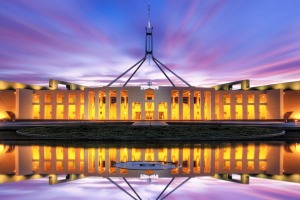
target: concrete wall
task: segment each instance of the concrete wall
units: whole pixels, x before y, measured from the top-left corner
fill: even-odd
[[[283,173],[283,151],[284,153],[283,146],[281,145],[270,145],[269,147],[268,145],[268,150],[267,154],[266,159],[268,162],[267,166],[266,167],[266,172],[267,174],[271,174],[282,175]],[[277,156],[274,156],[275,155]]]
[[[14,91],[0,91],[0,120],[4,118],[10,119],[8,118],[11,118],[7,115],[6,111],[11,111],[15,113],[16,113],[16,95]]]
[[[15,155],[16,171],[16,175],[29,175],[33,174],[32,165],[32,147],[30,146],[16,146],[15,151]]]
[[[16,89],[16,118],[19,119],[32,119],[32,113],[33,109],[32,104],[32,96],[33,92],[32,90],[24,89]]]
[[[267,118],[270,119],[283,119],[283,114],[284,116],[283,109],[283,90],[279,89],[277,90],[268,90],[266,91],[267,97]]]
[[[300,119],[300,91],[285,91],[283,96],[284,102],[284,113],[286,112],[293,111],[292,115],[289,117],[292,119]]]

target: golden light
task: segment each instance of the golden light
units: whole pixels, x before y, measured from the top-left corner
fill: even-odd
[[[300,119],[300,114],[298,113],[297,113],[293,115],[296,120],[299,119]]]
[[[0,119],[5,119],[6,117],[6,115],[2,112],[0,112]]]
[[[299,153],[300,151],[300,146],[297,142],[295,145],[295,151]]]
[[[149,176],[154,174],[154,170],[145,170],[145,174],[148,175],[149,175]]]

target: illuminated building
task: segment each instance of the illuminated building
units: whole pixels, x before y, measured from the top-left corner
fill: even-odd
[[[68,85],[69,90],[61,90],[56,87],[50,87],[46,89],[35,89],[29,85],[0,81],[0,118],[30,119],[67,120],[179,120],[269,120],[284,119],[284,115],[288,116],[288,112],[293,112],[290,118],[295,119],[300,119],[300,81],[269,86],[269,88],[261,90],[264,87],[246,88],[239,90],[225,90],[217,87],[211,88],[162,86],[155,88],[149,88],[143,89],[137,86],[117,87],[101,87],[97,88],[77,87],[72,88]],[[15,117],[9,116],[9,113],[13,113]],[[50,84],[57,81],[50,80]]]
[[[84,176],[117,177],[138,177],[146,172],[143,170],[134,170],[120,169],[115,167],[115,163],[130,161],[158,161],[179,163],[182,167],[177,169],[167,170],[156,170],[155,173],[160,177],[180,177],[213,176],[217,177],[229,174],[239,174],[258,175],[262,177],[269,175],[277,175],[289,181],[299,182],[298,178],[286,176],[293,174],[299,178],[299,163],[295,163],[294,160],[299,158],[299,144],[296,143],[288,145],[276,144],[278,145],[255,143],[237,143],[233,144],[222,144],[214,146],[203,144],[197,144],[192,147],[180,148],[176,147],[172,148],[146,148],[110,147],[100,146],[93,148],[86,148],[43,146],[26,146],[0,145],[0,150],[1,160],[7,164],[0,166],[0,183],[13,181],[17,181],[21,178],[25,179],[24,175],[47,175],[74,174]],[[15,176],[6,176],[8,174]]]
[[[245,80],[219,85],[209,88],[194,87],[189,84],[153,56],[153,45],[152,30],[149,17],[148,24],[146,28],[146,37],[145,56],[138,62],[106,86],[95,88],[91,88],[67,82],[49,79],[49,87],[44,87],[12,82],[0,81],[0,118],[47,120],[164,120],[267,120],[288,119],[289,117],[293,119],[300,119],[300,81],[255,87],[250,87],[250,80]],[[148,88],[142,88],[138,86],[126,86],[130,80],[147,58],[152,60],[170,82],[172,86],[164,86],[152,87],[150,83]],[[110,86],[124,75],[136,67],[136,69],[122,87],[116,87]],[[177,87],[166,74],[163,69],[167,70],[188,86],[185,87]],[[66,85],[66,90],[58,89],[58,84]]]

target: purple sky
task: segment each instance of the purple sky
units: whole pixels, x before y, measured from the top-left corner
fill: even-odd
[[[244,79],[251,79],[251,86],[300,80],[300,1],[295,0],[177,0],[151,0],[151,24],[154,28],[154,56],[192,85],[203,87]],[[53,0],[49,1],[31,0],[0,0],[0,80],[15,81],[32,84],[47,85],[50,78],[67,81],[89,86],[100,86],[105,85],[134,64],[144,56],[145,30],[147,23],[147,0]],[[149,78],[156,85],[170,84],[155,65],[146,61],[130,83],[144,86]],[[124,79],[114,85],[118,86],[127,79]],[[179,82],[176,78],[171,76],[175,83]]]
[[[299,187],[299,183],[294,183],[254,178],[250,176],[250,184],[246,185],[227,181],[220,180],[209,177],[197,177],[191,179],[165,199],[179,200],[186,199],[193,200],[197,199],[206,200],[216,199],[229,200],[235,199],[252,200],[281,200],[285,199],[294,200],[299,199],[300,192]],[[98,177],[88,177],[80,180],[49,186],[47,178],[35,179],[18,182],[4,184],[0,185],[0,199],[13,199],[24,200],[22,199],[38,200],[42,199],[47,200],[53,199],[76,200],[86,199],[93,200],[106,199],[104,200],[127,199],[133,199],[106,179]],[[127,179],[142,199],[156,199],[170,181],[170,178],[166,178],[152,179],[150,186],[145,179],[131,178]],[[187,178],[176,178],[162,196],[166,195]],[[111,178],[120,185],[127,191],[133,195],[135,195],[121,178]],[[239,179],[239,176],[233,178]]]

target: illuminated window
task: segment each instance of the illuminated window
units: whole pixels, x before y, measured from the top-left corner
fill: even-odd
[[[46,160],[50,160],[51,158],[51,147],[45,146],[44,149],[44,159]]]
[[[152,89],[146,89],[145,92],[145,100],[154,100],[154,90]]]
[[[52,119],[52,105],[45,105],[44,109],[45,107],[44,112],[44,118],[47,119]]]
[[[95,149],[91,148],[89,148],[88,151],[88,172],[90,173],[95,172]]]
[[[236,116],[235,114],[236,119],[243,119],[243,106],[241,105],[235,105],[235,110],[236,114],[235,112]]]
[[[68,170],[73,171],[75,170],[75,162],[73,161],[69,161],[68,164]]]
[[[230,94],[224,94],[223,96],[224,100],[224,104],[225,102],[226,104],[230,103]]]
[[[259,170],[264,171],[266,170],[266,161],[259,161]]]
[[[247,119],[255,119],[255,110],[254,105],[247,105],[248,117]]]
[[[145,151],[145,161],[154,161],[154,149],[152,148],[147,148]]]
[[[33,105],[33,119],[40,119],[40,105]]]
[[[211,148],[204,148],[204,172],[206,173],[210,173],[211,167]]]
[[[254,103],[254,94],[248,94],[247,97],[247,102],[250,103]]]
[[[242,161],[236,161],[235,166],[235,170],[242,170]]]
[[[95,119],[95,92],[91,91],[89,91],[88,94],[88,119]]]
[[[195,91],[194,94],[194,119],[197,120],[201,119],[201,92],[199,91]],[[215,103],[218,104],[218,102]]]
[[[105,160],[106,156],[105,152],[106,152],[105,148],[99,148],[98,151],[98,173],[105,173],[105,167],[106,163]]]
[[[178,164],[179,156],[179,148],[172,148],[171,151],[171,161],[176,164]],[[178,168],[173,169],[171,170],[171,174],[178,174],[179,172]]]
[[[110,91],[109,94],[110,99],[109,106],[109,119],[115,120],[117,117],[117,98],[116,91]]]
[[[254,170],[254,162],[252,161],[248,161],[247,164],[247,170],[252,170],[250,171]]]
[[[76,119],[76,106],[74,105],[69,105],[68,108],[69,106],[68,113],[68,119]]]
[[[243,150],[243,146],[241,145],[237,145],[235,148],[235,159],[242,159]]]
[[[82,94],[84,93],[80,94],[80,103],[83,104],[84,102],[84,94]]]
[[[84,158],[84,149],[82,148],[79,149],[80,153],[80,160],[83,160]]]
[[[223,159],[230,159],[230,155],[231,149],[230,147],[224,147],[223,150]]]
[[[63,160],[64,156],[63,153],[63,147],[56,147],[56,159],[59,160]]]
[[[194,162],[193,160],[194,173],[200,173],[200,163],[201,153],[201,149],[199,148],[194,148]]]
[[[185,120],[189,120],[190,118],[190,91],[183,91],[183,97],[182,101],[183,105],[183,119]]]
[[[132,119],[136,120],[140,120],[141,118],[141,103],[137,102],[133,102],[132,105]]]
[[[266,94],[261,94],[260,93],[259,98],[260,103],[267,103],[267,101]]]
[[[111,174],[115,174],[116,172],[116,166],[115,168],[116,160],[116,148],[110,148],[109,151],[109,173]]]
[[[259,159],[266,159],[267,153],[267,145],[265,144],[260,144],[259,149]]]
[[[179,91],[177,90],[172,90],[171,95],[171,116],[172,120],[178,120],[179,118],[179,104],[178,100],[179,96]]]
[[[254,159],[255,145],[253,144],[249,144],[247,148],[247,159]]]
[[[38,161],[34,161],[33,163],[32,161],[32,170],[35,171],[39,170],[39,162]]]
[[[64,103],[64,94],[59,94],[61,93],[57,94],[57,101],[55,102],[60,103]]]
[[[231,119],[231,106],[229,105],[225,105],[223,106],[224,112],[224,119]]]
[[[132,161],[141,161],[141,149],[133,148],[132,151]]]
[[[128,118],[128,91],[122,90],[121,93],[121,103],[120,107],[121,109],[120,108],[121,119],[123,120],[127,120]]]
[[[44,170],[46,171],[50,171],[51,169],[51,162],[47,162],[49,161],[45,162],[44,163]]]
[[[224,164],[223,169],[226,170],[230,170],[230,161],[225,161]]]
[[[56,170],[60,171],[64,170],[63,162],[62,161],[58,161],[57,163],[56,161]]]
[[[121,162],[124,162],[128,161],[128,152],[127,148],[124,148],[120,149],[120,158]]]
[[[33,94],[33,103],[40,103],[40,94]]]
[[[211,118],[211,94],[212,96],[211,92],[205,91],[204,94],[204,116],[205,118],[203,119],[207,120],[210,120]]]
[[[259,105],[259,118],[262,119],[267,119],[267,105]]]
[[[68,159],[71,160],[75,160],[75,148],[69,147],[68,150]]]
[[[51,103],[52,101],[52,94],[46,94],[45,97],[45,103]]]
[[[183,174],[189,174],[190,172],[190,149],[188,148],[183,148],[183,157],[182,166],[182,170]]]
[[[39,160],[40,158],[39,146],[32,146],[32,159],[35,160]]]
[[[235,99],[236,103],[242,103],[242,94],[237,94],[236,96],[235,94]]]
[[[56,108],[56,119],[64,119],[64,105],[57,105]]]
[[[69,94],[69,98],[68,99],[69,103],[76,103],[76,95],[74,93],[70,93],[72,94]]]
[[[167,119],[167,102],[162,102],[158,103],[158,112],[159,116],[158,119],[162,120]]]
[[[84,162],[82,160],[80,163],[80,169],[78,170],[83,171],[84,171]]]

